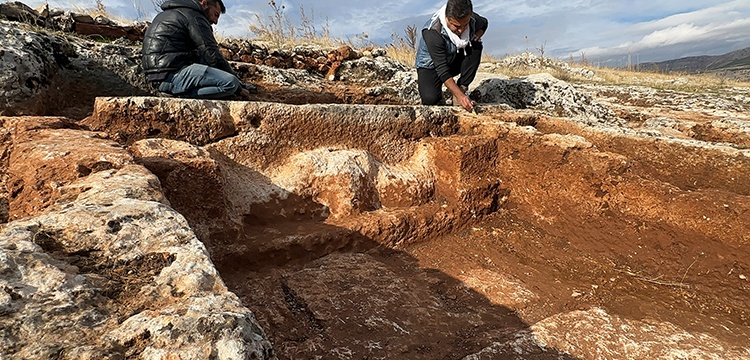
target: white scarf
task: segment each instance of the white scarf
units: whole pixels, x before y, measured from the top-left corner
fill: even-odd
[[[470,45],[470,30],[468,27],[460,36],[451,31],[447,24],[446,11],[447,3],[435,14],[439,17],[441,23],[449,37],[452,43],[456,45],[458,51]]]

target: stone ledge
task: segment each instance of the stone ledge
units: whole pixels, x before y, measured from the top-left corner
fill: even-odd
[[[459,131],[458,118],[449,107],[351,105],[329,104],[295,105],[259,102],[202,100],[146,97],[134,97],[114,98],[97,98],[93,115],[81,122],[90,129],[108,132],[112,138],[121,143],[130,144],[142,139],[157,137],[183,141],[198,145],[206,145],[233,136],[243,136],[254,140],[255,145],[247,149],[252,157],[262,157],[267,154],[265,163],[280,159],[286,153],[285,149],[292,149],[296,152],[329,146],[363,149],[386,161],[399,161],[410,157],[414,141],[424,138],[454,135]]]

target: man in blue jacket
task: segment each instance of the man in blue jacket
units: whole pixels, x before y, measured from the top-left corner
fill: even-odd
[[[473,12],[472,0],[448,0],[446,5],[436,12],[424,25],[416,57],[416,64],[418,79],[418,88],[423,105],[435,105],[443,103],[442,90],[442,84],[454,95],[454,105],[459,105],[469,111],[473,111],[474,105],[467,95],[468,87],[474,79],[480,64],[483,46],[481,40],[488,26],[487,19]],[[454,81],[453,77],[460,74],[458,82]]]
[[[194,98],[217,99],[227,98],[236,94],[246,98],[250,95],[219,50],[218,44],[214,37],[211,25],[217,23],[221,13],[227,12],[222,0],[167,0],[161,6],[163,11],[157,15],[146,31],[143,43],[143,67],[148,81],[161,93],[182,97]]]

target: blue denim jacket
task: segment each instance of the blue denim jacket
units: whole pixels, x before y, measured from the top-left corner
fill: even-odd
[[[423,26],[422,30],[429,29],[437,29],[439,28],[445,42],[447,55],[447,63],[452,63],[457,52],[457,48],[450,39],[447,33],[448,30],[444,28],[440,22],[438,14],[434,14]],[[430,55],[425,39],[420,36],[420,41],[416,56],[415,65],[416,68],[421,68],[434,69],[435,67],[433,60]],[[470,33],[470,38],[472,38],[475,31],[476,21],[473,16],[470,21],[469,29]]]

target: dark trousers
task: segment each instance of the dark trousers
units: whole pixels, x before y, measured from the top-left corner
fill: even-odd
[[[449,71],[451,76],[461,75],[456,83],[460,86],[468,87],[474,79],[478,70],[481,60],[483,46],[481,42],[472,42],[471,47],[466,49],[467,54],[465,56],[463,50],[456,54],[453,62],[449,64]],[[444,103],[442,91],[443,82],[441,82],[435,69],[417,68],[418,84],[418,88],[423,105],[436,105]]]

